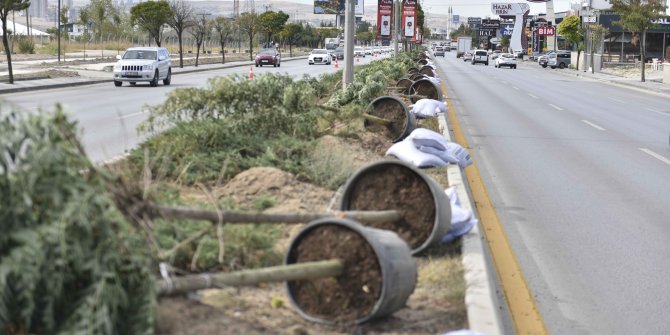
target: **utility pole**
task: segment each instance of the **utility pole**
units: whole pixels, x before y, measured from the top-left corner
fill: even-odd
[[[62,62],[61,61],[61,31],[60,22],[61,0],[58,0],[57,11],[57,29],[58,49],[58,63]]]
[[[343,90],[347,88],[347,86],[353,82],[354,75],[353,66],[354,35],[355,29],[355,0],[346,0],[345,9],[345,51],[343,79]]]

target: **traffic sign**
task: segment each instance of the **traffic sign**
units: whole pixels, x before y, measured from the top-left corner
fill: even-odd
[[[583,23],[596,23],[597,21],[596,16],[585,16],[581,18],[583,19]]]

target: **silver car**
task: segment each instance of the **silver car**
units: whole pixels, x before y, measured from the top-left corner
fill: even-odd
[[[154,87],[158,85],[158,81],[162,80],[164,85],[170,85],[171,81],[171,61],[169,53],[166,48],[154,47],[136,47],[127,49],[123,56],[117,56],[118,60],[114,67],[114,86],[121,87],[123,82],[129,82],[132,86],[139,82],[149,82],[150,86]]]

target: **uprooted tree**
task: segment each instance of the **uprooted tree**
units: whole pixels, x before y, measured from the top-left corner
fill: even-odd
[[[150,269],[152,262],[138,228],[129,223],[118,210],[106,185],[110,182],[110,177],[93,165],[86,157],[76,136],[76,123],[68,121],[60,110],[49,116],[27,116],[0,107],[0,220],[0,334],[54,334],[58,333],[115,334],[153,334],[155,295],[155,288]]]

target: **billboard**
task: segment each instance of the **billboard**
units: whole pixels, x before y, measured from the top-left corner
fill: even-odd
[[[344,14],[345,8],[345,0],[314,0],[314,14]],[[355,0],[355,15],[362,16],[364,12],[364,0]]]
[[[458,25],[460,22],[460,16],[458,15],[453,15],[452,18],[452,24]]]
[[[415,19],[417,3],[417,0],[402,0],[402,19],[404,30],[404,36],[414,40],[415,36]]]
[[[393,0],[378,0],[378,4],[377,25],[378,28],[377,39],[381,39],[383,40],[391,38],[391,24],[393,16]]]

